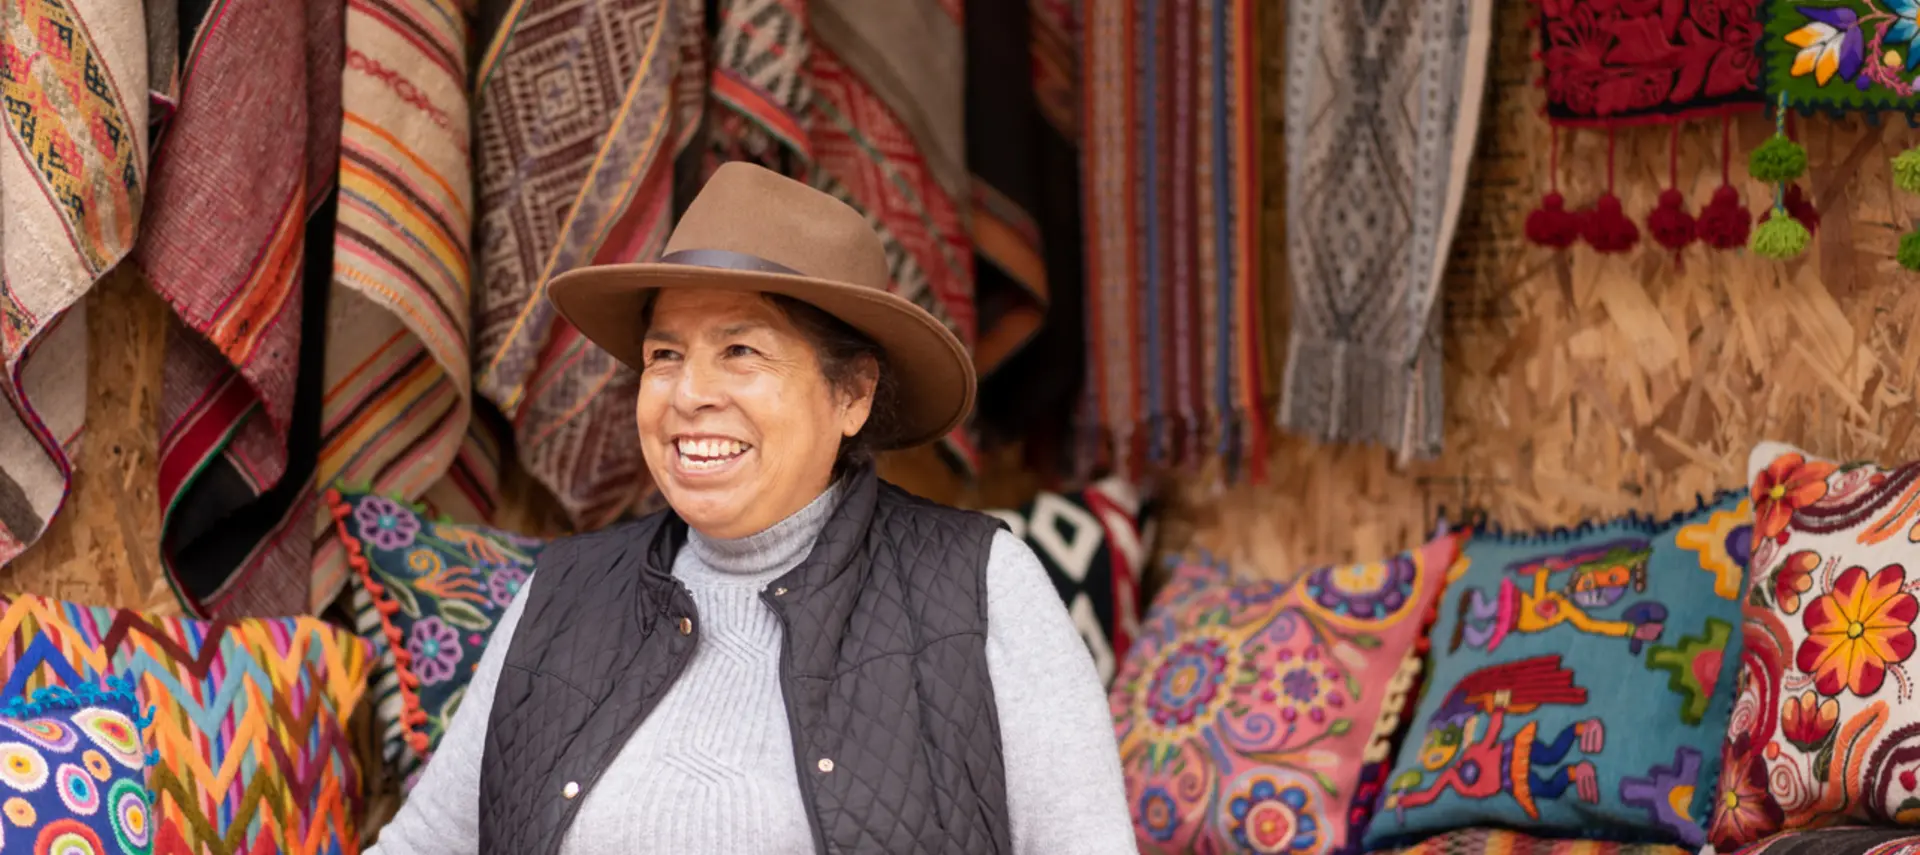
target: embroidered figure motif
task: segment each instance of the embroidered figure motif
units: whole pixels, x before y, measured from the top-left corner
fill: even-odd
[[[1431,804],[1449,790],[1466,799],[1484,800],[1505,793],[1532,819],[1540,818],[1536,799],[1559,799],[1570,787],[1582,802],[1597,803],[1600,795],[1595,769],[1588,759],[1561,766],[1575,748],[1588,757],[1604,750],[1605,726],[1597,717],[1567,726],[1548,742],[1539,740],[1539,722],[1527,721],[1510,737],[1504,736],[1507,715],[1525,715],[1547,705],[1581,706],[1588,701],[1587,689],[1574,684],[1574,674],[1562,666],[1559,655],[1547,655],[1480,668],[1460,681],[1430,719],[1419,756],[1423,770],[1408,770],[1393,781],[1385,804],[1404,823],[1405,810]]]
[[[1459,617],[1448,650],[1453,653],[1463,645],[1493,653],[1511,633],[1536,634],[1566,623],[1586,634],[1627,638],[1631,654],[1638,655],[1643,644],[1660,639],[1668,612],[1659,602],[1636,602],[1616,618],[1595,617],[1595,612],[1617,605],[1631,591],[1644,593],[1647,583],[1647,565],[1652,549],[1645,539],[1624,539],[1568,553],[1559,553],[1517,562],[1508,568],[1511,575],[1502,578],[1497,593],[1490,597],[1481,588],[1465,587],[1459,601]],[[1552,587],[1553,576],[1566,573],[1566,581],[1558,588]],[[1530,581],[1528,586],[1515,582],[1514,575]]]

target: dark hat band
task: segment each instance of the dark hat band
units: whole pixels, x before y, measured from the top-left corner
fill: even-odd
[[[749,254],[723,250],[689,249],[667,254],[659,259],[659,263],[741,271],[801,276],[806,275],[784,265]]]

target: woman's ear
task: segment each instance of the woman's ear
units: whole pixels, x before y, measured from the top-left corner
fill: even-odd
[[[847,395],[844,403],[842,433],[846,438],[858,434],[870,417],[879,379],[879,363],[872,355],[861,355],[857,366],[854,387],[851,393]]]

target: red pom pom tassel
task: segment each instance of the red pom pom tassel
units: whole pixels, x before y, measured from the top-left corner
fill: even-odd
[[[1752,225],[1751,213],[1740,203],[1738,192],[1731,186],[1724,185],[1717,189],[1711,202],[1702,211],[1696,220],[1696,230],[1699,237],[1706,244],[1717,249],[1737,249],[1746,246]]]
[[[1597,251],[1604,253],[1615,253],[1627,251],[1636,245],[1640,237],[1639,229],[1632,220],[1624,214],[1620,200],[1615,194],[1609,192],[1600,197],[1594,209],[1586,215],[1584,232],[1587,242]]]
[[[1678,252],[1696,240],[1696,220],[1684,207],[1684,196],[1676,189],[1670,188],[1662,191],[1657,207],[1648,215],[1647,222],[1648,228],[1656,242],[1667,249]]]
[[[1542,198],[1541,205],[1528,215],[1525,227],[1527,238],[1534,243],[1556,249],[1564,249],[1570,246],[1580,237],[1583,230],[1582,215],[1566,210],[1564,199],[1559,192],[1550,192]]]

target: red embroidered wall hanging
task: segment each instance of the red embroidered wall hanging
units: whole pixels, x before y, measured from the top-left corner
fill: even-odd
[[[1553,175],[1541,206],[1528,218],[1527,233],[1534,242],[1561,249],[1582,238],[1601,252],[1621,252],[1638,243],[1639,230],[1623,210],[1613,190],[1612,134],[1620,127],[1719,117],[1764,107],[1767,102],[1760,85],[1758,47],[1764,29],[1757,10],[1762,0],[1536,0],[1547,117],[1555,129]],[[1719,249],[1745,245],[1752,220],[1724,175],[1730,153],[1723,143],[1723,184],[1697,218],[1687,212],[1670,165],[1669,186],[1647,218],[1649,229],[1659,244],[1676,252],[1698,238]],[[1605,129],[1609,134],[1608,189],[1590,208],[1569,211],[1557,188],[1558,131],[1563,128]]]

